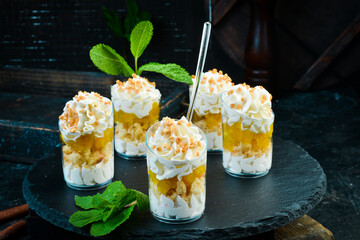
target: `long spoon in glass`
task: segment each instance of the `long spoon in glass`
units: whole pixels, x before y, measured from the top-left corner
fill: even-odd
[[[200,48],[197,65],[196,71],[195,80],[193,83],[193,90],[190,98],[190,102],[186,117],[188,121],[191,121],[193,113],[193,109],[195,100],[202,75],[204,67],[207,52],[209,41],[211,30],[211,25],[209,22],[205,22],[204,24],[201,42]]]

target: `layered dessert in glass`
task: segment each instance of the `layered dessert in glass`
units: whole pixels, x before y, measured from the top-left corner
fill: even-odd
[[[222,93],[221,97],[222,109],[223,137],[223,165],[227,173],[233,176],[240,177],[250,177],[254,178],[266,175],[271,167],[272,161],[272,139],[274,116],[271,106],[272,95],[260,85],[252,88],[244,83],[237,85],[227,92]]]
[[[159,122],[153,125],[148,131],[146,136],[147,152],[147,162],[149,178],[149,187],[150,209],[154,217],[162,222],[175,223],[191,222],[201,217],[205,208],[205,180],[207,153],[206,144],[206,138],[203,132],[197,127],[183,117],[179,121],[166,117]]]
[[[161,95],[159,90],[155,88],[155,83],[151,82],[144,78],[143,78],[134,74],[126,82],[116,81],[116,84],[111,87],[111,96],[115,111],[114,115],[115,127],[115,149],[119,156],[128,159],[144,158],[146,154],[146,149],[145,138],[146,132],[152,125],[158,121],[160,114],[160,101]]]
[[[227,74],[223,74],[221,70],[214,69],[202,74],[202,78],[199,86],[196,99],[194,103],[194,110],[192,120],[193,123],[197,126],[205,133],[207,140],[207,148],[214,151],[222,149],[222,135],[221,112],[220,94],[225,91],[230,90],[233,85],[231,78]],[[190,89],[190,97],[193,87],[191,85]],[[195,76],[193,76],[193,83],[195,80]]]
[[[77,95],[71,100],[67,102],[59,119],[59,123],[60,137],[62,145],[62,150],[63,170],[64,178],[68,186],[77,189],[96,189],[105,186],[110,183],[114,175],[114,141],[113,143],[114,134],[112,109],[112,104],[109,99],[101,96],[98,93],[92,92],[91,93],[79,91]]]

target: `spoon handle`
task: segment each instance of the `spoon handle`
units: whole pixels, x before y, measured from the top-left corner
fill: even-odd
[[[195,80],[193,83],[193,90],[190,98],[190,102],[186,117],[188,121],[191,121],[193,113],[193,109],[195,100],[200,82],[200,81],[204,66],[208,47],[211,30],[211,25],[209,22],[205,22],[204,24],[201,42],[200,48],[197,65],[196,71]]]

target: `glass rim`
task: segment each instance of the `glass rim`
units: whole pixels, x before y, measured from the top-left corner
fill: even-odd
[[[275,115],[273,111],[271,111],[271,116],[273,117],[269,118],[256,118],[248,116],[247,114],[241,113],[233,109],[227,104],[223,98],[224,95],[230,91],[225,91],[221,93],[220,97],[222,105],[223,105],[227,108],[231,110],[230,111],[235,113],[243,117],[249,118],[249,119],[257,121],[269,120],[273,120],[275,119]]]
[[[108,122],[109,121],[112,116],[113,118],[114,112],[114,107],[112,102],[109,98],[102,96],[104,98],[110,101],[111,105],[111,114],[107,116],[106,117],[105,123],[106,122]],[[60,131],[63,130],[65,130],[61,127],[60,123],[60,120],[62,119],[58,119],[58,127]],[[66,102],[65,105],[65,107],[68,103],[69,102],[73,100],[70,100]],[[61,113],[60,117],[62,115]],[[114,118],[113,121],[114,123]]]
[[[154,152],[153,151],[149,145],[148,142],[149,134],[158,123],[159,125],[161,121],[159,121],[157,122],[151,126],[150,127],[147,131],[145,137],[145,141],[147,149],[151,151],[150,152],[163,160],[177,162],[175,161],[180,161],[185,163],[186,162],[193,162],[191,161],[195,158],[190,159],[180,160],[175,160],[167,159],[163,157],[160,156]],[[200,154],[199,156],[201,156],[205,153],[206,155],[207,151],[207,140],[206,136],[202,130],[199,127],[192,123],[199,131],[201,135],[205,142],[205,146],[203,150]],[[176,120],[181,120],[179,119],[173,119]],[[191,122],[190,120],[189,122]],[[148,157],[148,154],[147,155]]]

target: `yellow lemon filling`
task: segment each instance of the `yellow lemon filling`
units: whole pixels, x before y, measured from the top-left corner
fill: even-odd
[[[235,147],[237,147],[240,145],[244,145],[249,146],[249,150],[256,152],[268,148],[271,143],[271,139],[273,131],[273,123],[270,127],[270,130],[266,133],[255,133],[249,130],[241,130],[241,121],[235,123],[231,126],[227,124],[223,124],[223,149],[233,152]]]
[[[157,186],[157,190],[164,195],[167,196],[171,195],[172,192],[176,192],[177,185],[179,180],[178,179],[176,175],[175,177],[168,179],[160,180],[156,178],[156,174],[149,169],[148,171],[151,184],[152,184]],[[196,178],[199,178],[204,176],[206,171],[206,165],[202,165],[193,170],[194,171],[190,174],[182,177],[183,178],[179,181],[183,181],[186,187],[188,193],[190,190],[192,185]]]
[[[84,163],[88,165],[92,165],[96,164],[100,162],[104,159],[108,157],[112,151],[112,145],[114,134],[114,128],[109,128],[104,131],[103,137],[97,137],[93,134],[89,134],[83,135],[78,138],[74,140],[65,141],[61,133],[60,134],[60,140],[64,145],[62,149],[64,158],[65,161],[80,166]]]
[[[67,145],[73,149],[74,151],[81,152],[85,152],[89,150],[90,149],[94,149],[99,150],[105,147],[107,143],[112,142],[113,140],[114,135],[113,128],[109,128],[104,131],[103,137],[95,137],[95,135],[94,134],[90,134],[82,135],[74,141],[73,140],[65,141],[64,140],[62,135],[60,132],[60,138],[61,142]]]
[[[127,113],[121,110],[117,111],[115,111],[114,118],[115,123],[122,123],[125,128],[127,129],[134,125],[135,123],[139,123],[145,131],[152,125],[158,121],[160,114],[160,106],[158,102],[154,102],[152,106],[152,108],[148,115],[142,118],[138,118],[134,113]]]
[[[196,111],[194,111],[192,119],[195,125],[197,122],[204,121],[207,129],[202,129],[203,131],[208,130],[208,132],[210,132],[216,130],[221,122],[221,113],[214,114],[210,113],[208,113],[205,115],[201,116],[196,113]]]

